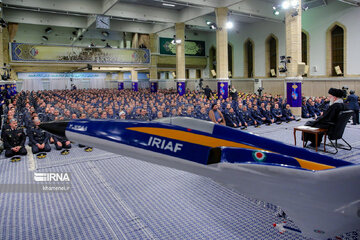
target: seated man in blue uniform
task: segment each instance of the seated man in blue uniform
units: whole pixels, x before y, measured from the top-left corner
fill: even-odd
[[[308,107],[305,99],[304,101],[303,99],[302,104],[302,118],[309,118],[311,117],[309,111],[308,112]]]
[[[207,121],[210,120],[209,117],[208,113],[206,111],[205,107],[201,107],[200,112],[196,114],[196,116],[198,119],[207,120]]]
[[[242,111],[243,106],[244,105],[240,104],[239,103],[237,111],[235,111],[240,123],[241,123],[242,127],[242,129],[246,129],[248,126],[247,122],[244,119],[245,116],[243,110]]]
[[[233,108],[230,108],[224,115],[226,123],[227,126],[235,128],[241,127],[242,125],[240,121]]]
[[[9,124],[10,128],[6,129],[3,135],[5,154],[6,158],[12,157],[16,155],[25,155],[27,154],[27,150],[25,148],[25,144],[26,136],[22,128],[18,126],[17,120],[14,118],[12,118]]]
[[[323,114],[315,105],[315,102],[311,99],[309,99],[308,104],[308,110],[310,117],[312,117],[316,119]]]
[[[65,137],[53,136],[54,142],[54,144],[56,148],[56,150],[60,150],[64,148],[65,149],[70,149],[71,147],[71,142],[66,138]]]
[[[285,118],[282,113],[282,110],[280,109],[278,104],[275,104],[273,110],[272,108],[272,113],[274,117],[275,121],[277,124],[281,124],[284,120],[285,122]]]
[[[257,105],[254,105],[251,112],[253,117],[254,117],[254,118],[258,123],[260,125],[264,123],[266,119],[262,114],[260,110],[259,110]]]
[[[245,122],[246,122],[248,126],[255,125],[253,126],[257,127],[259,126],[258,122],[254,119],[251,113],[247,108],[246,106],[243,106],[242,113],[243,111],[243,118]]]
[[[304,125],[308,126],[325,129],[329,129],[332,125],[332,123],[335,123],[341,111],[347,110],[347,109],[344,103],[343,103],[344,91],[340,89],[330,88],[328,92],[329,94],[330,103],[330,107],[324,112],[324,114],[314,121],[309,121]],[[304,133],[304,141],[308,141],[309,139],[312,143],[311,144],[312,147],[319,146],[322,140],[323,134],[319,134],[318,141],[316,144],[315,139],[315,135],[313,134],[308,134]]]
[[[266,119],[265,121],[266,125],[270,125],[274,123],[275,121],[275,120],[271,111],[271,107],[272,106],[268,105],[267,104],[266,109],[263,113],[263,115]]]
[[[39,128],[40,122],[39,117],[38,119],[37,117],[33,119],[34,126],[30,128],[28,132],[29,140],[29,145],[31,146],[33,154],[35,154],[41,152],[50,152],[51,148],[49,143],[49,139],[50,137],[49,133]]]
[[[150,119],[146,109],[141,109],[141,113],[140,116],[137,116],[137,120],[142,121],[150,121]]]
[[[191,107],[188,107],[184,116],[186,117],[195,118],[196,116],[194,112],[193,112]]]
[[[296,120],[294,115],[293,115],[291,111],[289,103],[288,105],[287,103],[285,109],[283,109],[283,115],[286,119],[287,122],[294,121],[292,120]]]

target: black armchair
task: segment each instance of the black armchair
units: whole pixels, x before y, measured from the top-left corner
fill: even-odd
[[[330,142],[330,146],[334,147],[335,148],[335,152],[328,152],[334,154],[338,153],[338,148],[346,150],[351,150],[352,148],[350,144],[343,139],[343,134],[346,126],[349,120],[353,114],[353,110],[349,110],[345,111],[340,112],[336,122],[331,124],[333,125],[329,128],[327,135]],[[343,141],[346,145],[344,148],[342,145],[338,145],[338,141],[339,139],[343,140]],[[333,140],[334,141],[336,142],[334,144]]]

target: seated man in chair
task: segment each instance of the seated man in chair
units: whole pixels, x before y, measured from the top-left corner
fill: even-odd
[[[308,126],[325,129],[329,129],[332,125],[332,123],[335,123],[338,117],[340,112],[346,110],[346,107],[343,102],[344,92],[344,91],[340,89],[330,88],[328,92],[329,94],[330,103],[330,107],[324,112],[322,116],[318,117],[317,120],[313,121],[309,121],[304,125]],[[322,134],[320,134],[318,139],[318,143],[315,143],[315,135],[311,134],[304,133],[304,141],[308,141],[309,139],[312,143],[311,144],[312,147],[319,146],[322,140]]]

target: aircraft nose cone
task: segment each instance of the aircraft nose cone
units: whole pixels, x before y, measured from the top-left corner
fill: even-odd
[[[68,120],[64,121],[57,121],[47,122],[41,123],[39,127],[44,130],[45,130],[50,133],[61,137],[65,137],[65,132],[69,122]]]

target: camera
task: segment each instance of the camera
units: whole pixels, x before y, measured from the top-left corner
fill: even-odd
[[[287,72],[287,63],[291,63],[291,56],[280,56],[280,62],[281,66],[279,66],[279,72],[283,73]]]
[[[349,88],[347,86],[343,86],[342,89],[344,93],[344,98],[346,98],[348,94],[347,92]]]

